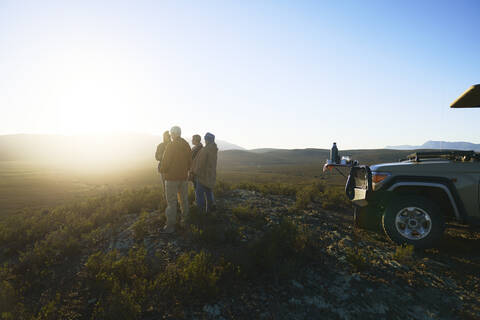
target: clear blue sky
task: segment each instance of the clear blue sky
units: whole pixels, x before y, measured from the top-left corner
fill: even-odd
[[[0,134],[25,133],[55,133],[140,132],[158,134],[176,124],[190,133],[212,131],[218,138],[247,147],[329,148],[334,140],[342,148],[374,148],[400,144],[421,144],[427,140],[468,141],[480,143],[478,128],[480,109],[453,110],[448,108],[451,102],[472,84],[480,82],[479,1],[154,1],[4,1],[0,3]]]

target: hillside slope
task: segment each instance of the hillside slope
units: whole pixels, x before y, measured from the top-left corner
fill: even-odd
[[[458,228],[450,229],[438,248],[422,252],[403,249],[386,240],[383,235],[353,228],[351,213],[340,198],[331,199],[331,190],[320,191],[319,198],[299,208],[295,196],[264,193],[240,189],[224,190],[217,198],[218,211],[208,215],[200,215],[192,208],[191,218],[171,235],[159,233],[165,222],[163,196],[158,189],[146,188],[142,190],[105,194],[65,206],[39,211],[25,211],[0,221],[1,238],[0,247],[0,312],[5,319],[120,319],[174,319],[354,319],[361,315],[362,319],[427,319],[476,319],[480,318],[479,233]]]

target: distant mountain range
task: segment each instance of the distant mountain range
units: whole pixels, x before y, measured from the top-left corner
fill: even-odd
[[[425,149],[442,149],[463,150],[469,150],[480,151],[480,144],[476,144],[468,142],[457,142],[435,141],[426,141],[422,146],[407,145],[391,146],[387,146],[386,149],[404,150]]]

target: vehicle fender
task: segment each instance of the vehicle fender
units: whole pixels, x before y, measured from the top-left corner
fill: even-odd
[[[387,191],[392,192],[396,189],[400,187],[422,187],[437,188],[442,190],[447,196],[453,209],[456,219],[460,221],[464,221],[464,215],[462,211],[462,208],[458,205],[460,200],[458,199],[458,195],[450,189],[450,187],[444,183],[437,181],[438,182],[432,181],[401,181],[401,180],[392,183],[388,188]]]

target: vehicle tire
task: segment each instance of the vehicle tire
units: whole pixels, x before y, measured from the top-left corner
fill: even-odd
[[[369,230],[373,231],[377,231],[381,230],[381,220],[379,216],[374,207],[367,206],[365,207],[360,207],[354,206],[354,226],[357,228]]]
[[[445,218],[435,203],[427,198],[415,195],[403,195],[396,198],[393,198],[387,207],[382,218],[382,224],[385,234],[394,242],[398,244],[409,244],[413,245],[417,248],[429,248],[435,245],[442,236],[445,228]]]

